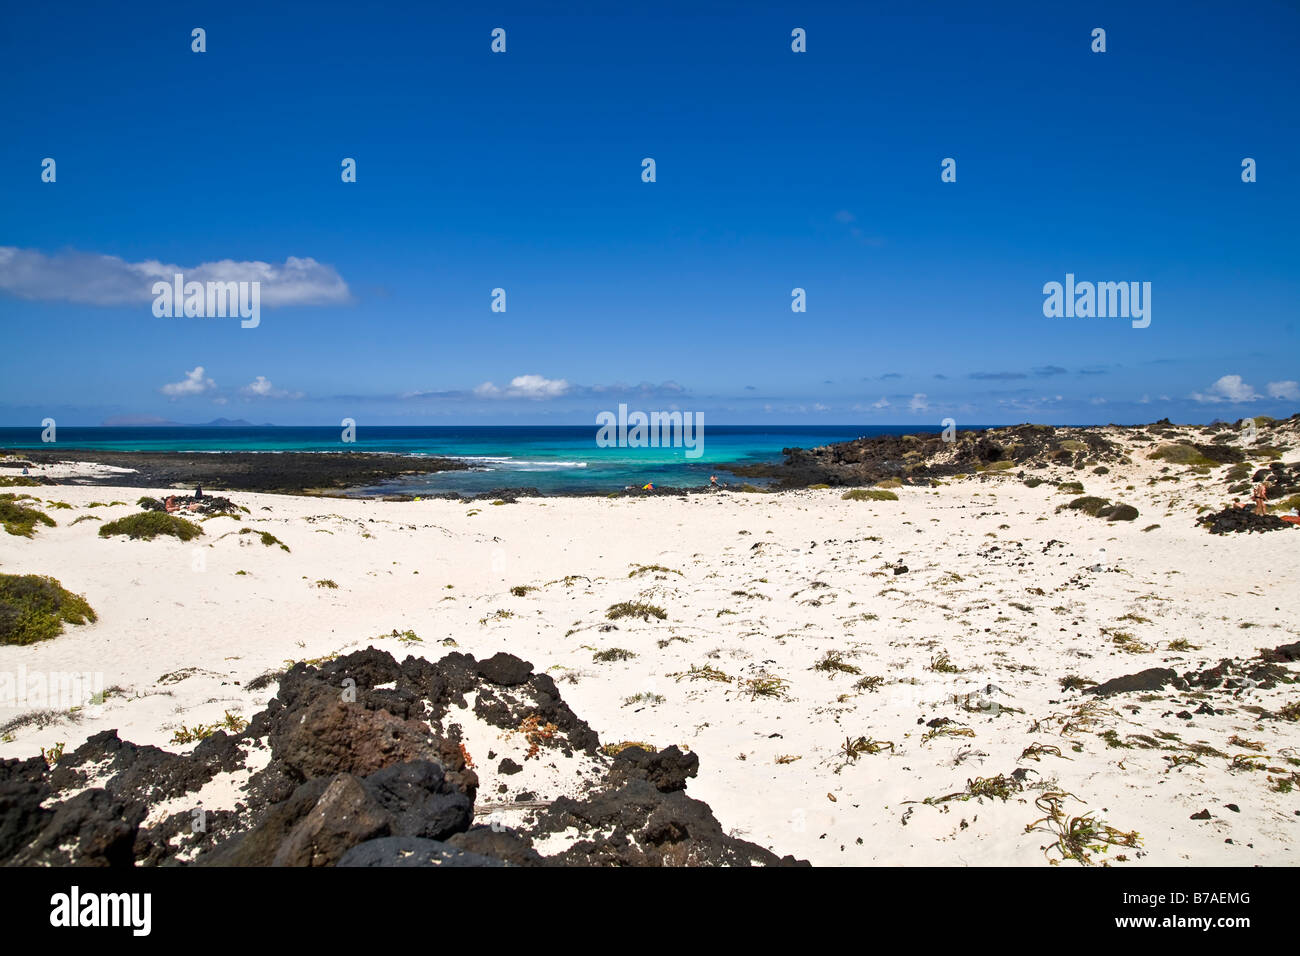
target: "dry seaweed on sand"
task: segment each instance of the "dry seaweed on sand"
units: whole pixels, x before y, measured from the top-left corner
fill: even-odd
[[[1107,854],[1111,847],[1135,848],[1141,845],[1140,835],[1135,831],[1121,831],[1095,818],[1093,810],[1078,816],[1068,816],[1063,809],[1066,798],[1078,800],[1074,795],[1063,791],[1048,791],[1036,798],[1035,803],[1045,816],[1026,826],[1025,832],[1043,831],[1054,837],[1054,842],[1044,847],[1043,851],[1050,864],[1057,865],[1063,860],[1072,860],[1086,866],[1094,864],[1093,853]],[[1112,859],[1123,862],[1127,857],[1119,855]],[[1108,866],[1110,861],[1102,861],[1101,865]],[[1059,854],[1059,858],[1053,858],[1053,853]]]

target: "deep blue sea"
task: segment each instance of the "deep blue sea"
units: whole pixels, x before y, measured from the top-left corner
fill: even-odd
[[[471,464],[473,470],[442,473],[365,490],[375,492],[476,494],[504,487],[535,487],[544,494],[621,490],[630,485],[702,486],[716,473],[721,481],[737,481],[717,466],[729,462],[780,462],[783,448],[816,446],[873,435],[915,433],[928,430],[914,426],[706,426],[699,458],[688,459],[683,448],[598,447],[594,426],[357,426],[354,443],[344,443],[336,427],[248,426],[59,427],[55,444],[41,442],[41,428],[0,428],[0,448],[18,448],[209,452],[247,451],[380,452],[459,458]]]

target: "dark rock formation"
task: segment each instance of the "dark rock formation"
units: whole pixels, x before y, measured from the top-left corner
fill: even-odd
[[[926,484],[931,479],[984,471],[1040,468],[1052,463],[1081,468],[1086,464],[1120,464],[1126,459],[1120,447],[1095,429],[1057,429],[1049,425],[1023,425],[977,431],[958,431],[946,442],[940,433],[874,436],[810,449],[784,448],[785,461],[780,464],[730,464],[726,470],[743,477],[774,478],[780,488],[794,488],[823,483],[834,486],[865,485],[892,478],[908,484]]]
[[[1176,685],[1179,679],[1175,671],[1169,668],[1151,668],[1134,674],[1121,676],[1092,687],[1087,688],[1084,693],[1093,694],[1104,697],[1120,693],[1144,691],[1148,692],[1161,690],[1170,685]]]
[[[1210,533],[1217,534],[1255,532],[1265,532],[1300,527],[1291,523],[1282,521],[1280,517],[1272,514],[1257,515],[1250,507],[1230,507],[1217,512],[1205,514],[1196,519],[1196,523],[1205,526]]]
[[[685,795],[686,781],[697,774],[699,757],[672,746],[658,753],[632,746],[609,758],[600,751],[598,735],[564,703],[552,679],[513,655],[500,654],[483,661],[456,652],[435,663],[411,657],[401,662],[373,647],[314,667],[298,663],[281,677],[278,693],[238,736],[217,732],[183,755],[122,741],[114,730],[96,734],[49,769],[42,758],[0,761],[0,865],[376,866],[789,864],[797,862],[728,836],[707,805]],[[516,827],[473,825],[479,779],[463,743],[458,710],[503,731],[503,739],[544,727],[526,741],[548,768],[569,757],[592,769],[563,782],[565,795],[549,801],[521,791],[503,806],[523,806],[523,823]],[[197,806],[197,792],[221,774],[239,774],[243,796],[235,806],[210,811]],[[534,838],[579,833],[545,858],[534,847]],[[194,794],[195,808],[164,814],[158,806]],[[250,773],[248,756],[256,750],[270,759]],[[503,776],[522,769],[516,761],[501,760]]]

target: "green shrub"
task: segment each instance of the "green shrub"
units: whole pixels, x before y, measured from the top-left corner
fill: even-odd
[[[0,487],[32,487],[39,486],[41,483],[31,477],[21,476],[0,476]]]
[[[1179,443],[1161,445],[1148,456],[1153,459],[1167,461],[1174,464],[1179,464],[1201,466],[1215,466],[1216,462],[1206,456],[1199,450],[1193,446]]]
[[[888,490],[872,488],[873,489],[853,489],[842,494],[841,499],[857,501],[873,500],[884,501],[882,500],[898,501],[898,496],[893,492]]]
[[[55,579],[45,576],[0,574],[0,644],[25,645],[52,638],[63,632],[65,623],[82,624],[97,620],[95,614],[83,597],[70,593]]]
[[[185,542],[203,534],[202,528],[185,519],[162,512],[146,511],[114,520],[103,525],[98,532],[101,537],[109,537],[115,535],[126,535],[132,539],[150,540],[159,535],[172,535]]]
[[[1110,503],[1108,499],[1094,496],[1085,496],[1073,500],[1063,507],[1073,510],[1081,511],[1091,516],[1101,516],[1110,511]]]
[[[13,494],[0,495],[0,522],[8,534],[32,538],[37,522],[51,527],[56,526],[56,522],[40,510],[19,504]]]
[[[1061,482],[1058,486],[1058,491],[1069,494],[1075,494],[1079,495],[1083,494],[1084,490],[1082,483],[1078,482]]]
[[[667,619],[666,613],[661,607],[641,602],[621,602],[610,607],[607,611],[606,617],[611,620],[627,617],[639,617],[648,621],[652,616],[661,620]]]

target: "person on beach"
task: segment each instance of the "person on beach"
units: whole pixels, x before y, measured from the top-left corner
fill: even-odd
[[[174,496],[168,496],[164,503],[165,510],[169,513],[175,512],[178,508]]]
[[[1268,494],[1268,486],[1262,479],[1255,487],[1253,491],[1253,498],[1255,505],[1255,515],[1266,515],[1266,505]]]
[[[719,488],[718,480],[716,475],[710,475],[710,483],[711,487],[715,488]]]
[[[201,484],[196,484],[196,487],[194,496],[196,500],[200,500],[203,498],[203,494]]]

